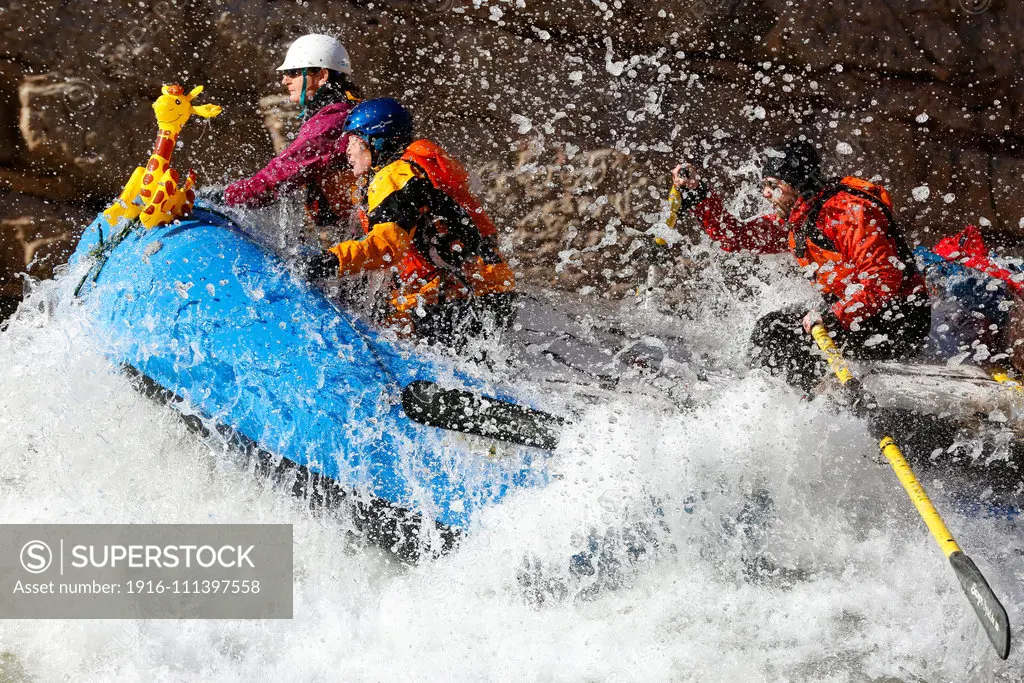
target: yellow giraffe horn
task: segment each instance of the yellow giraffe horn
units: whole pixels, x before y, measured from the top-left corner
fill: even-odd
[[[221,114],[222,109],[219,105],[211,104],[205,104],[203,105],[193,106],[191,112],[205,118],[211,118]]]

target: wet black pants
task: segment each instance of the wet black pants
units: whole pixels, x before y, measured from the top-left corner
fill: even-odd
[[[766,367],[774,375],[780,375],[791,385],[808,393],[821,379],[827,370],[824,360],[813,351],[816,345],[811,336],[804,332],[801,321],[806,311],[802,309],[788,309],[769,313],[758,320],[751,336],[751,367]],[[904,301],[886,308],[871,318],[861,321],[857,330],[851,331],[836,325],[829,330],[835,342],[847,357],[864,360],[905,360],[917,354],[927,338],[930,327],[930,308],[927,299],[913,302]]]
[[[426,315],[418,318],[414,312],[413,336],[430,344],[439,344],[458,353],[462,353],[469,341],[495,337],[512,324],[518,309],[516,294],[509,292],[452,300],[426,309]]]

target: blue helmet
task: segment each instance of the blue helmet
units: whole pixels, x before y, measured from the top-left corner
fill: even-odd
[[[408,112],[398,101],[388,98],[381,98],[361,102],[348,114],[344,128],[345,132],[361,138],[367,143],[376,159],[386,158],[401,152],[412,142],[413,125],[411,117]]]

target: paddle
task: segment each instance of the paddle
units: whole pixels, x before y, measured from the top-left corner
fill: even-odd
[[[558,445],[558,431],[564,423],[563,419],[541,411],[460,390],[445,389],[432,382],[417,379],[402,390],[402,407],[410,419],[425,425],[551,450]]]
[[[1006,660],[1010,649],[1010,626],[1006,612],[980,571],[969,557],[961,550],[920,484],[895,441],[880,429],[873,418],[873,410],[878,404],[853,376],[845,360],[822,324],[812,327],[812,336],[826,357],[831,369],[852,398],[854,410],[868,418],[875,436],[880,439],[879,449],[886,458],[938,544],[950,562],[963,590],[1000,658]]]

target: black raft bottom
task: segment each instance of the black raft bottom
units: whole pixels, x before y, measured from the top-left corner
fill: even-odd
[[[287,459],[274,456],[248,437],[225,425],[214,423],[212,428],[228,446],[253,463],[255,476],[259,479],[266,479],[287,490],[294,496],[307,502],[311,511],[349,511],[356,530],[365,541],[380,547],[405,563],[414,563],[425,556],[437,556],[453,550],[461,532],[433,521],[441,542],[425,545],[422,532],[423,515],[379,498],[355,494],[343,488],[337,481]],[[134,387],[144,395],[174,409],[189,429],[205,438],[211,437],[211,426],[195,415],[186,415],[175,408],[185,401],[130,365],[123,364],[122,368],[131,379]]]

